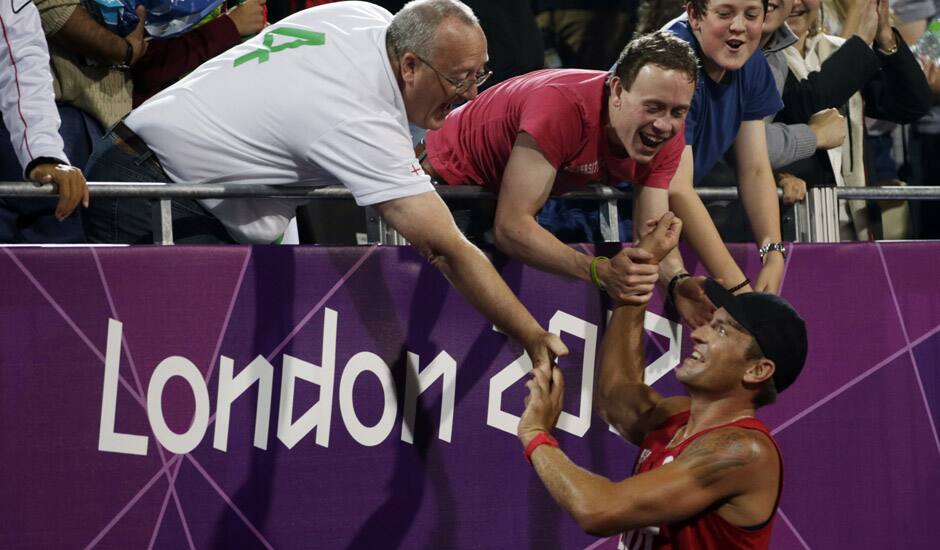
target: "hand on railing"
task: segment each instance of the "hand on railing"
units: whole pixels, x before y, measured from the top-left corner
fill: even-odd
[[[29,174],[31,180],[38,185],[52,184],[56,187],[59,200],[55,212],[56,217],[60,222],[71,214],[80,202],[85,207],[89,207],[89,193],[85,179],[81,171],[77,168],[62,164],[45,163],[36,165]]]
[[[807,186],[804,180],[788,173],[776,173],[777,186],[783,190],[783,195],[782,199],[784,204],[789,205],[805,200],[807,191]]]

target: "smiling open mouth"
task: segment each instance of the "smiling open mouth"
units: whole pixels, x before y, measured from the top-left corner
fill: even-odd
[[[804,7],[797,10],[796,9],[792,11],[791,12],[788,18],[796,18],[801,17],[810,11]]]
[[[659,146],[667,140],[669,136],[660,136],[650,135],[640,132],[639,137],[642,143],[647,147],[651,148],[655,148]]]

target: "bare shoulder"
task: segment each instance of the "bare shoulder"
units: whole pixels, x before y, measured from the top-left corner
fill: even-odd
[[[654,410],[650,413],[649,424],[649,431],[653,431],[662,427],[668,419],[675,415],[686,411],[690,409],[691,402],[689,398],[685,396],[672,396],[674,397],[663,398],[657,402]]]
[[[773,444],[765,434],[755,430],[732,426],[716,430],[697,439],[684,450],[677,461],[685,463],[702,483],[708,485],[720,482],[729,478],[742,488],[766,481],[765,477],[777,478],[779,458]],[[739,476],[743,471],[747,471],[748,476]]]

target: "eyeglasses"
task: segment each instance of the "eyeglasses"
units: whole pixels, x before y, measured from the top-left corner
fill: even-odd
[[[489,70],[485,67],[480,71],[474,75],[458,80],[449,77],[443,74],[430,63],[415,53],[414,55],[423,63],[433,70],[439,78],[443,79],[455,88],[455,94],[461,96],[467,92],[474,85],[478,87],[482,86],[492,75],[493,71]]]

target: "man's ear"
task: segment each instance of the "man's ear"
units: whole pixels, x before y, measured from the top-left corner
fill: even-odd
[[[614,106],[619,108],[621,104],[621,96],[623,92],[622,79],[618,76],[612,76],[609,80],[610,97]]]
[[[701,22],[700,18],[704,15],[696,12],[692,4],[688,3],[686,6],[687,15],[689,23],[693,31],[700,32]]]
[[[407,84],[413,85],[416,78],[416,73],[418,66],[419,60],[415,54],[411,52],[407,52],[399,57],[399,69],[403,81]]]
[[[773,361],[767,358],[763,357],[754,361],[745,372],[743,381],[749,384],[759,385],[772,377],[775,371],[775,365]]]

